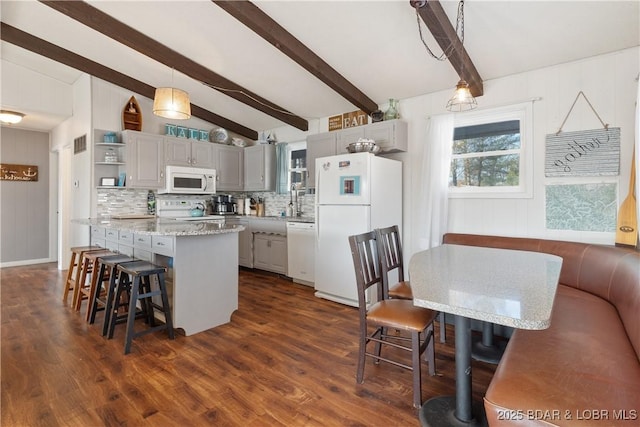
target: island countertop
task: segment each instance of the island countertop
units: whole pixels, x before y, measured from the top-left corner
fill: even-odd
[[[84,225],[95,226],[113,229],[129,231],[140,234],[174,236],[197,236],[221,234],[234,233],[238,233],[246,228],[242,225],[237,225],[219,224],[210,222],[188,221],[182,221],[170,219],[154,218],[156,219],[127,219],[123,220],[117,219],[91,218],[85,219],[75,219],[71,222]]]

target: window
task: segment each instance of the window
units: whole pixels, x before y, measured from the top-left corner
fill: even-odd
[[[276,194],[289,194],[293,187],[299,190],[305,190],[307,179],[306,154],[306,141],[277,144],[276,148],[277,158],[277,167]]]
[[[296,189],[301,190],[306,189],[307,174],[306,157],[306,141],[294,143],[288,144],[288,150],[289,154],[288,159],[288,188],[291,189],[294,185]]]
[[[452,158],[449,177],[450,197],[531,197],[532,178],[531,173],[531,102],[520,106],[468,113],[456,116],[452,149]]]

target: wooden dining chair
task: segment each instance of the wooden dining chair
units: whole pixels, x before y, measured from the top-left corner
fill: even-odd
[[[389,298],[413,300],[413,296],[409,280],[405,280],[403,259],[399,228],[396,224],[385,228],[379,228],[375,230],[379,256],[381,260],[382,275],[384,292]],[[438,322],[440,326],[440,343],[446,342],[446,329],[445,316],[444,312],[440,312],[438,316]],[[390,286],[389,282],[389,273],[397,269],[398,281]]]
[[[411,300],[385,298],[379,258],[377,252],[376,233],[372,231],[364,234],[350,236],[349,241],[354,264],[358,297],[359,323],[359,349],[357,373],[357,383],[363,383],[365,359],[370,356],[377,363],[383,361],[413,372],[413,404],[417,409],[422,405],[421,372],[421,355],[426,352],[430,375],[435,375],[435,351],[433,335],[433,321],[437,313],[429,309],[414,306]],[[382,345],[389,346],[411,352],[411,364],[382,356]],[[408,332],[410,337],[399,335],[389,335],[387,329]],[[376,301],[367,301],[367,295],[370,289],[375,290]],[[367,345],[371,342],[375,343],[374,352],[367,351]]]

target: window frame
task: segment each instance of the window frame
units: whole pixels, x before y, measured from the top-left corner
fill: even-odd
[[[305,167],[303,168],[291,168],[292,151],[307,150],[307,144],[306,140],[304,141],[300,141],[288,143],[287,148],[287,187],[290,191],[292,186],[291,177],[291,173],[296,169],[300,172],[305,173],[307,176],[303,178],[305,186],[299,190],[306,190],[308,186],[308,167],[305,161]]]
[[[519,171],[519,186],[467,187],[448,187],[449,198],[533,198],[533,107],[531,102],[521,104],[473,111],[454,115],[454,128],[500,122],[517,119],[520,123],[520,149],[482,153],[484,158],[487,154],[507,155],[515,152],[520,154]],[[475,157],[479,156],[467,154],[455,155],[451,158]],[[449,165],[449,178],[451,172]]]

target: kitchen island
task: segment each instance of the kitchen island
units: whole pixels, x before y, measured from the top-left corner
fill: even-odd
[[[243,225],[231,225],[202,222],[193,222],[154,218],[121,220],[111,219],[86,219],[74,220],[75,223],[84,224],[90,227],[91,244],[103,247],[168,267],[167,284],[173,319],[174,327],[182,329],[187,336],[230,322],[232,313],[238,308],[238,233],[244,230]]]

